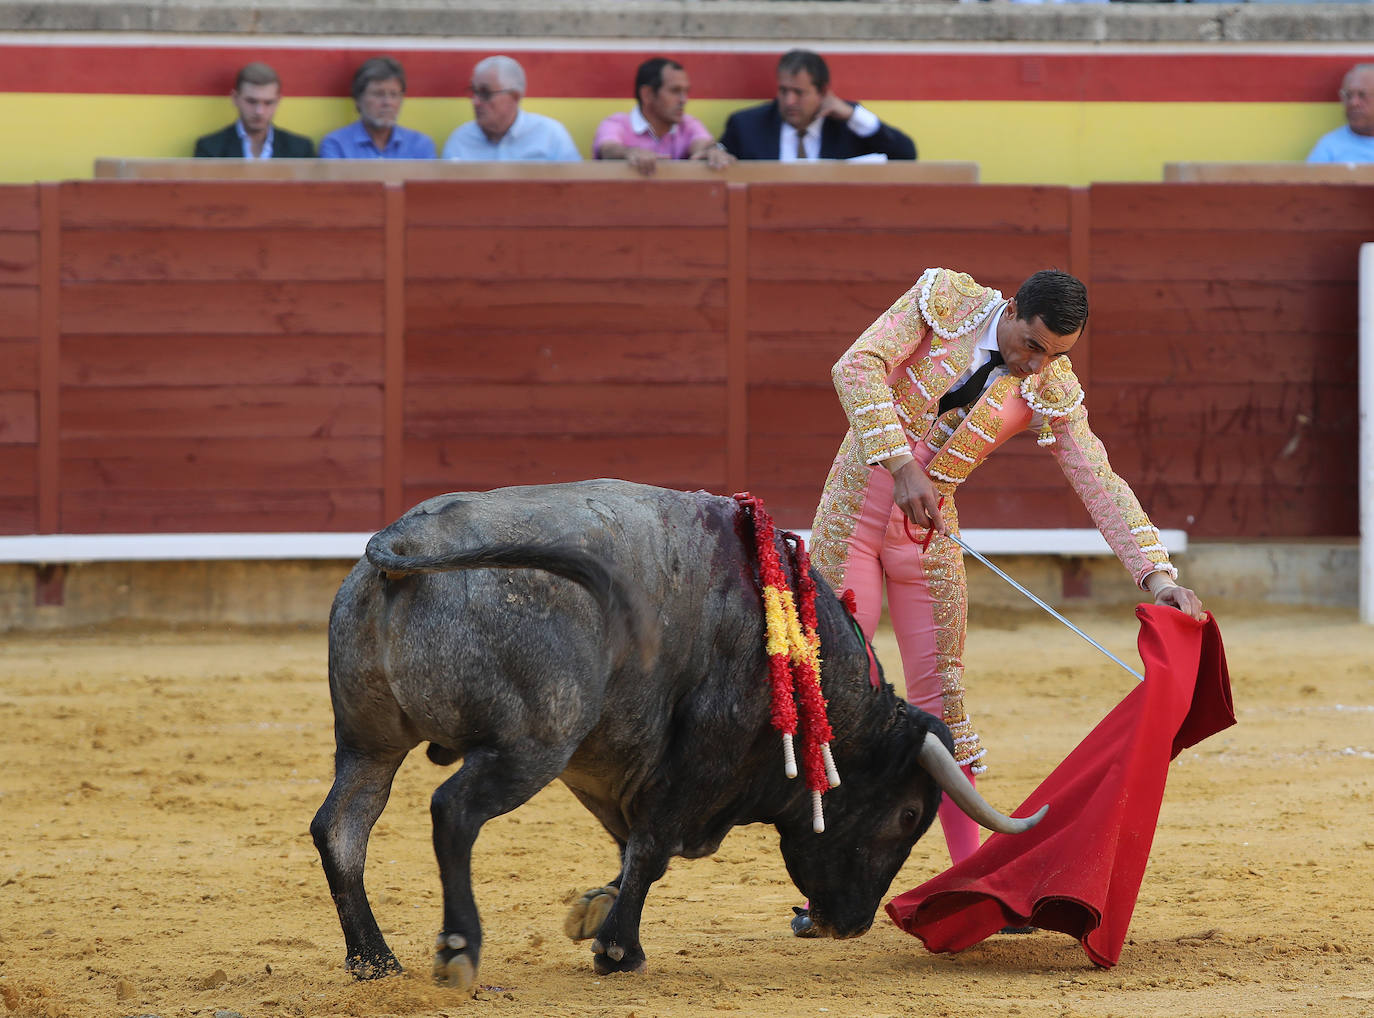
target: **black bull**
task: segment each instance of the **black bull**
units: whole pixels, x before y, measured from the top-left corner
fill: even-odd
[[[400,971],[367,901],[363,880],[367,843],[403,757],[424,740],[435,763],[463,762],[432,797],[433,838],[443,889],[443,922],[436,945],[435,978],[467,990],[474,988],[482,936],[470,873],[472,847],[484,822],[519,806],[559,777],[617,841],[623,866],[615,881],[583,897],[565,927],[576,938],[593,937],[594,967],[601,973],[641,968],[640,920],[646,894],[673,858],[711,855],[734,825],[758,822],[776,825],[786,866],[821,933],[853,937],[869,929],[882,896],[937,812],[942,785],[969,814],[993,829],[1020,830],[1039,819],[1011,821],[983,802],[952,762],[950,734],[941,721],[908,705],[886,684],[872,688],[865,644],[843,606],[818,576],[817,612],[833,752],[842,784],[825,795],[826,831],[814,834],[809,794],[802,781],[784,776],[779,734],[772,728],[763,616],[749,527],[741,540],[734,499],[603,480],[440,496],[423,503],[376,535],[337,593],[329,625],[329,675],[336,734],[335,781],[311,826],[345,935],[348,969],[362,979]]]

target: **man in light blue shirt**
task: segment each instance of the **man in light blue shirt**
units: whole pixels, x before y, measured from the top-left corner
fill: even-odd
[[[319,146],[319,158],[350,159],[434,159],[436,154],[434,143],[427,135],[400,126],[397,121],[406,90],[405,73],[399,62],[388,56],[378,56],[365,61],[354,75],[352,94],[360,119],[325,136]]]
[[[1374,64],[1361,64],[1354,67],[1347,73],[1338,94],[1343,103],[1347,124],[1322,136],[1306,159],[1310,163],[1374,162]]]
[[[444,159],[474,161],[581,161],[581,156],[566,128],[552,118],[521,110],[519,105],[526,89],[526,79],[521,64],[507,56],[491,56],[480,61],[473,70],[470,89],[475,119],[457,127],[448,138],[442,153]]]

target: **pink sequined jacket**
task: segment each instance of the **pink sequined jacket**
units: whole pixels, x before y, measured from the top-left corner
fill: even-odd
[[[1002,374],[971,407],[938,414],[939,399],[967,369],[979,336],[1003,299],[999,291],[980,285],[966,274],[938,268],[930,270],[854,343],[831,372],[851,427],[844,446],[831,477],[831,484],[862,475],[864,468],[925,443],[931,455],[925,469],[943,495],[951,495],[985,458],[1010,437],[1038,423],[1040,445],[1047,446],[1117,557],[1141,586],[1149,573],[1162,569],[1177,576],[1159,535],[1127,483],[1112,470],[1104,447],[1089,427],[1081,386],[1067,357],[1054,358],[1039,375],[1021,380]]]

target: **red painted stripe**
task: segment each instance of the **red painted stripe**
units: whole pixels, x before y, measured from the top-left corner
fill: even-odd
[[[1359,54],[1011,54],[947,53],[839,53],[827,57],[836,89],[846,96],[871,100],[1089,101],[1334,102],[1343,72],[1364,58]],[[178,95],[223,95],[231,88],[237,67],[252,60],[265,60],[280,72],[288,96],[348,96],[352,73],[360,61],[385,49],[339,49],[149,46],[0,46],[0,92]],[[527,70],[531,96],[629,99],[636,65],[648,54],[611,51],[511,51]],[[682,61],[689,70],[694,98],[767,98],[773,91],[775,54],[715,52],[677,53],[661,51]],[[488,52],[422,50],[396,52],[406,69],[411,96],[442,97],[463,95],[473,64]]]

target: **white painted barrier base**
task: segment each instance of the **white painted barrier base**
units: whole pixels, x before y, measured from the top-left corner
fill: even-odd
[[[1361,622],[1374,625],[1374,243],[1361,244],[1359,263],[1359,473],[1360,527],[1359,608]]]
[[[360,558],[372,532],[283,533],[32,535],[0,537],[0,562],[46,564],[94,562],[351,559]],[[1095,529],[964,529],[961,536],[972,547],[985,554],[1019,554],[1081,556],[1110,555],[1110,547]],[[1175,554],[1187,550],[1187,533],[1178,529],[1161,531],[1162,542]],[[809,544],[810,530],[798,531]]]

